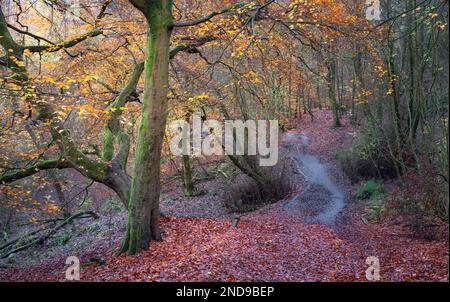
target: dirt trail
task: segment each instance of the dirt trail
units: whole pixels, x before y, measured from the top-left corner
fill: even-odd
[[[301,141],[301,150],[297,148],[289,154],[295,163],[298,172],[303,174],[308,184],[305,190],[295,196],[287,205],[287,209],[301,209],[303,213],[308,212],[313,213],[309,220],[323,224],[331,225],[335,223],[336,218],[345,206],[345,198],[343,193],[330,177],[325,166],[319,160],[316,156],[306,153],[309,142],[309,138],[305,135],[298,134],[299,138],[297,141]]]

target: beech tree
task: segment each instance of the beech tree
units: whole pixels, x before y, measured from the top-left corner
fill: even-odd
[[[169,65],[170,53],[170,39],[172,32],[175,28],[184,28],[198,25],[208,21],[219,15],[244,5],[239,3],[208,14],[196,20],[183,22],[174,22],[172,9],[173,5],[173,0],[163,0],[145,1],[130,1],[145,17],[147,24],[147,35],[146,54],[144,74],[144,92],[138,136],[128,210],[128,221],[126,234],[121,246],[119,253],[127,252],[132,255],[143,249],[148,249],[150,240],[162,240],[161,233],[159,226],[159,202],[161,186],[160,179],[161,152],[168,114]],[[186,46],[182,45],[175,49],[181,49]]]
[[[194,39],[188,43],[182,43],[170,51],[170,34],[174,25],[171,12],[172,2],[166,1],[132,2],[147,17],[149,30],[144,78],[145,82],[141,121],[136,156],[136,170],[132,178],[125,172],[130,146],[129,136],[122,129],[119,121],[124,103],[136,100],[136,87],[144,69],[144,62],[137,63],[128,83],[109,106],[112,113],[110,118],[105,122],[102,149],[99,153],[100,157],[92,158],[79,149],[62,122],[55,115],[55,111],[51,103],[39,101],[35,87],[29,78],[26,66],[24,53],[46,53],[64,51],[79,44],[88,39],[102,35],[102,29],[95,29],[70,40],[48,45],[21,45],[11,36],[10,29],[22,32],[7,23],[2,10],[0,10],[0,44],[7,54],[0,59],[0,64],[11,71],[11,75],[7,82],[11,85],[17,85],[20,96],[31,109],[31,116],[26,118],[31,125],[48,123],[51,136],[58,146],[60,151],[58,158],[41,159],[29,166],[10,169],[0,176],[0,182],[4,184],[16,181],[46,170],[73,168],[86,177],[109,187],[116,192],[125,206],[130,208],[130,220],[126,238],[123,245],[132,253],[147,247],[150,239],[161,239],[158,228],[159,182],[160,155],[167,114],[168,60],[175,57],[178,52],[185,51],[207,42],[209,38]],[[101,18],[111,1],[105,1],[97,18]],[[28,33],[40,41],[50,42],[47,39]],[[204,18],[208,20],[223,10]],[[180,27],[191,26],[190,23],[181,23]],[[120,144],[116,151],[114,146],[115,140]],[[15,107],[20,108],[18,99]]]

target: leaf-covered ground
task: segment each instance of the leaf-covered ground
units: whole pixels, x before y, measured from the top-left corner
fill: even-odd
[[[431,241],[412,239],[406,227],[383,221],[379,224],[366,224],[361,220],[364,210],[358,205],[349,203],[337,223],[332,226],[308,223],[294,211],[286,209],[287,199],[249,214],[242,217],[237,228],[231,228],[231,219],[217,218],[186,218],[164,217],[161,222],[165,241],[152,243],[150,249],[135,256],[125,256],[115,257],[111,255],[112,250],[99,248],[98,253],[108,261],[102,266],[92,265],[81,270],[82,281],[365,281],[366,257],[373,256],[380,258],[381,281],[448,281],[448,268],[449,250],[448,239]],[[318,156],[326,163],[333,178],[347,194],[353,188],[333,162],[333,151],[349,143],[354,135],[349,125],[337,130],[331,129],[331,114],[326,113],[316,114],[315,122],[301,121],[299,131],[307,134],[311,139],[310,152]],[[0,280],[52,280],[63,281],[65,268],[63,259],[28,268],[0,269]],[[89,258],[90,254],[81,256],[82,260]]]

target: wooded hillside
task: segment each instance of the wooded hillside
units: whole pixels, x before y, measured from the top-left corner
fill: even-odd
[[[265,0],[245,1],[223,0],[202,1],[192,0],[0,0],[0,260],[0,280],[64,280],[65,258],[76,255],[82,262],[81,278],[86,280],[209,281],[366,281],[367,257],[381,259],[381,281],[415,280],[434,281],[448,280],[449,153],[448,118],[449,91],[448,0],[378,0],[367,3],[362,0]],[[194,125],[184,133],[194,138],[181,147],[194,151],[173,155],[174,122]],[[246,130],[221,133],[225,121],[241,121]],[[276,159],[276,166],[261,165],[268,156]],[[196,120],[203,127],[196,135]],[[213,144],[215,153],[206,153]],[[334,258],[332,267],[324,264]]]

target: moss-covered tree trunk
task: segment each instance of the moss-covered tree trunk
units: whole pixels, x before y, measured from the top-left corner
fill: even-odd
[[[128,135],[120,124],[120,118],[122,117],[123,109],[132,96],[136,94],[136,88],[144,68],[144,64],[141,62],[136,65],[129,81],[117,97],[108,107],[110,111],[110,118],[104,126],[103,137],[103,147],[101,155],[103,160],[108,162],[113,160],[115,152],[114,148],[114,144],[116,140],[120,143],[119,152],[121,148],[127,148],[124,156],[128,154],[129,148],[127,140],[129,140]],[[121,158],[120,161],[125,169],[127,158]],[[121,142],[126,144],[124,145],[120,144]]]
[[[170,38],[173,20],[172,13],[172,0],[156,0],[154,1],[133,2],[146,16],[148,24],[147,53],[144,72],[144,94],[140,125],[138,134],[129,204],[129,211],[127,231],[119,253],[135,254],[143,249],[148,249],[150,240],[161,240],[161,235],[159,224],[160,170],[160,158],[167,117],[167,100]]]

